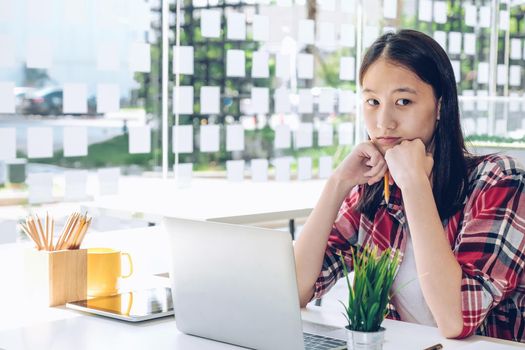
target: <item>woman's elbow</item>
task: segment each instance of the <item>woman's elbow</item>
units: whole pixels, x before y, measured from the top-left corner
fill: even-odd
[[[440,332],[442,336],[447,337],[445,338],[453,339],[461,337],[463,334],[464,327],[462,318],[459,320],[454,320],[453,322],[449,322],[444,325],[442,325],[438,326]]]

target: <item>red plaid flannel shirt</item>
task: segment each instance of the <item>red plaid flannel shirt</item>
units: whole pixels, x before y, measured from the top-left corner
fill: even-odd
[[[525,252],[525,169],[510,156],[492,155],[487,157],[471,172],[469,192],[462,209],[443,222],[446,236],[463,272],[461,287],[463,329],[458,339],[474,334],[525,342]],[[341,251],[351,269],[350,246],[376,245],[380,251],[390,247],[404,253],[409,226],[403,209],[400,189],[394,186],[387,206],[383,199],[372,222],[354,209],[359,197],[358,185],[350,192],[340,209],[329,238],[322,269],[315,286],[314,298],[320,298],[343,276],[342,264],[336,252]],[[389,305],[388,318],[400,319],[394,305]]]

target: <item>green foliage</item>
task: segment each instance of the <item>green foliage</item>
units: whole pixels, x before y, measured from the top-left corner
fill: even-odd
[[[390,292],[400,260],[398,250],[392,257],[392,252],[390,248],[379,254],[376,245],[372,250],[369,246],[365,246],[360,252],[356,253],[352,249],[352,259],[354,274],[353,286],[350,282],[347,266],[342,254],[340,252],[340,258],[343,264],[344,275],[349,289],[348,300],[348,304],[344,305],[346,313],[344,314],[348,322],[347,328],[351,330],[363,332],[374,332],[378,331],[387,313],[388,304],[392,296]]]

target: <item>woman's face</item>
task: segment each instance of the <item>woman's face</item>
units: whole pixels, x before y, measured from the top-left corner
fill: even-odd
[[[381,57],[369,67],[363,78],[363,105],[365,123],[369,137],[383,154],[390,148],[404,140],[413,140],[418,138],[422,140],[428,149],[431,143],[439,110],[431,85],[424,82],[413,72],[402,66],[394,64]]]

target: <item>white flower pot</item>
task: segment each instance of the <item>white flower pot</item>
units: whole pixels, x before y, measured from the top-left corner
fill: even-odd
[[[347,346],[348,350],[381,350],[383,347],[385,328],[381,327],[377,332],[364,332],[349,330],[347,327]]]

